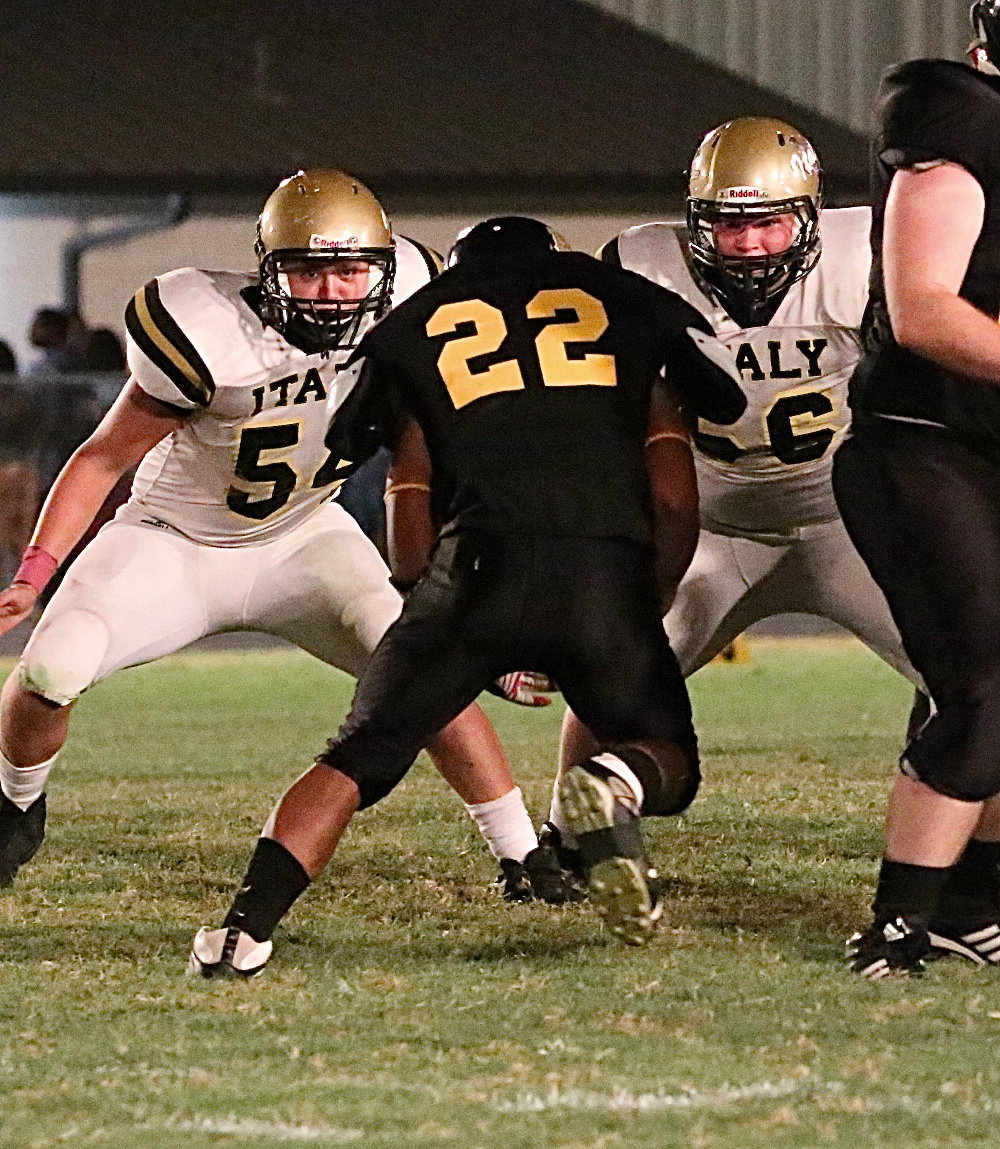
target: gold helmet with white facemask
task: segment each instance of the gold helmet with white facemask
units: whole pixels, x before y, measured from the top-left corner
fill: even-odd
[[[814,267],[821,251],[818,227],[823,179],[817,154],[808,140],[792,126],[778,119],[748,116],[727,122],[707,134],[695,154],[690,169],[687,203],[690,261],[699,284],[739,322],[749,326],[767,323],[788,290]],[[746,256],[723,255],[717,248],[714,225],[720,222],[749,223],[787,214],[794,216],[791,242],[785,250],[773,254]]]
[[[261,293],[260,314],[264,322],[307,350],[327,352],[356,344],[367,316],[378,319],[389,308],[395,269],[395,245],[387,216],[376,198],[360,181],[342,171],[329,168],[304,169],[283,180],[267,200],[258,220],[255,250],[258,258]],[[326,264],[332,261],[355,261],[368,266],[367,290],[357,299],[332,300],[297,297],[289,288],[288,273]]]

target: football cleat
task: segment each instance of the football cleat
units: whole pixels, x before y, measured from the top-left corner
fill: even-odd
[[[260,943],[249,935],[235,927],[212,929],[203,926],[197,932],[194,938],[186,972],[191,975],[199,975],[206,978],[252,978],[262,973],[272,953],[273,943],[269,940]]]
[[[870,981],[878,981],[890,976],[921,976],[925,970],[925,959],[931,955],[931,943],[926,928],[910,926],[901,916],[890,921],[876,922],[866,931],[854,933],[847,941],[847,960],[851,971]]]
[[[22,810],[0,792],[0,888],[10,886],[20,867],[33,858],[43,842],[46,817],[46,799],[43,793],[26,810]]]
[[[935,957],[952,955],[961,957],[980,965],[1000,963],[1000,923],[996,922],[971,928],[967,925],[940,922],[931,924],[928,931],[929,940]]]
[[[573,874],[565,870],[561,865],[554,849],[549,845],[541,843],[520,862],[507,858],[500,860],[501,873],[498,879],[504,900],[515,902],[538,900],[551,904],[560,904],[582,901],[584,894]]]
[[[547,821],[542,826],[538,835],[539,844],[550,847],[554,851],[561,868],[571,874],[580,885],[586,885],[586,873],[584,869],[579,849],[567,845],[565,837],[554,823]]]
[[[640,816],[635,797],[625,783],[599,764],[590,761],[566,771],[558,781],[558,798],[569,829],[576,839],[587,878],[589,898],[606,921],[610,930],[628,944],[642,945],[649,939],[662,908],[650,888],[650,881],[657,876],[647,860],[640,830]]]

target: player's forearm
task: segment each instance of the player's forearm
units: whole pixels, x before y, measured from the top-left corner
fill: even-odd
[[[104,501],[126,468],[105,456],[88,451],[85,443],[71,458],[60,473],[47,496],[31,539],[32,544],[41,547],[61,563],[73,548],[90,525]]]
[[[417,582],[425,570],[436,539],[436,533],[431,515],[429,487],[423,482],[398,482],[390,484],[386,496],[387,518],[387,540],[389,563],[394,582],[400,587],[409,587]]]
[[[902,346],[964,376],[996,385],[1000,383],[1000,327],[992,316],[985,315],[960,295],[985,221],[986,194],[974,175],[957,163],[945,162],[922,170],[898,170],[893,177],[886,203],[882,245],[885,291],[895,340]]]
[[[677,589],[693,558],[697,544],[699,532],[699,520],[697,508],[660,507],[654,510],[657,584],[663,613],[667,612],[676,594]]]
[[[664,614],[672,601],[678,586],[689,566],[697,546],[699,527],[697,483],[692,453],[687,441],[671,433],[655,439],[647,445],[647,463],[652,497],[656,574]]]
[[[901,295],[890,312],[894,335],[900,345],[958,374],[989,384],[1000,386],[1000,324],[963,299],[943,288],[930,289]]]

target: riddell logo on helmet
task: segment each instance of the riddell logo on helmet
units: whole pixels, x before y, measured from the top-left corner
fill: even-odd
[[[360,241],[356,235],[341,239],[333,239],[317,234],[311,234],[308,247],[313,250],[333,250],[352,249],[360,246]]]
[[[717,201],[738,201],[736,202],[764,200],[768,198],[767,193],[761,188],[750,186],[737,186],[723,189],[717,193]]]

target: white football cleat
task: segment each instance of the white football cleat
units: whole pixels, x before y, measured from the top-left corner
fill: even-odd
[[[262,973],[272,953],[273,945],[271,941],[258,942],[248,934],[235,927],[212,929],[203,926],[196,932],[186,970],[189,975],[199,975],[206,978],[252,978]]]
[[[658,876],[647,860],[641,836],[638,804],[630,787],[598,761],[592,759],[565,772],[558,780],[558,798],[565,821],[575,838],[586,875],[590,901],[605,919],[610,931],[628,944],[643,945],[648,941],[662,912],[662,906],[650,887],[650,881]]]

